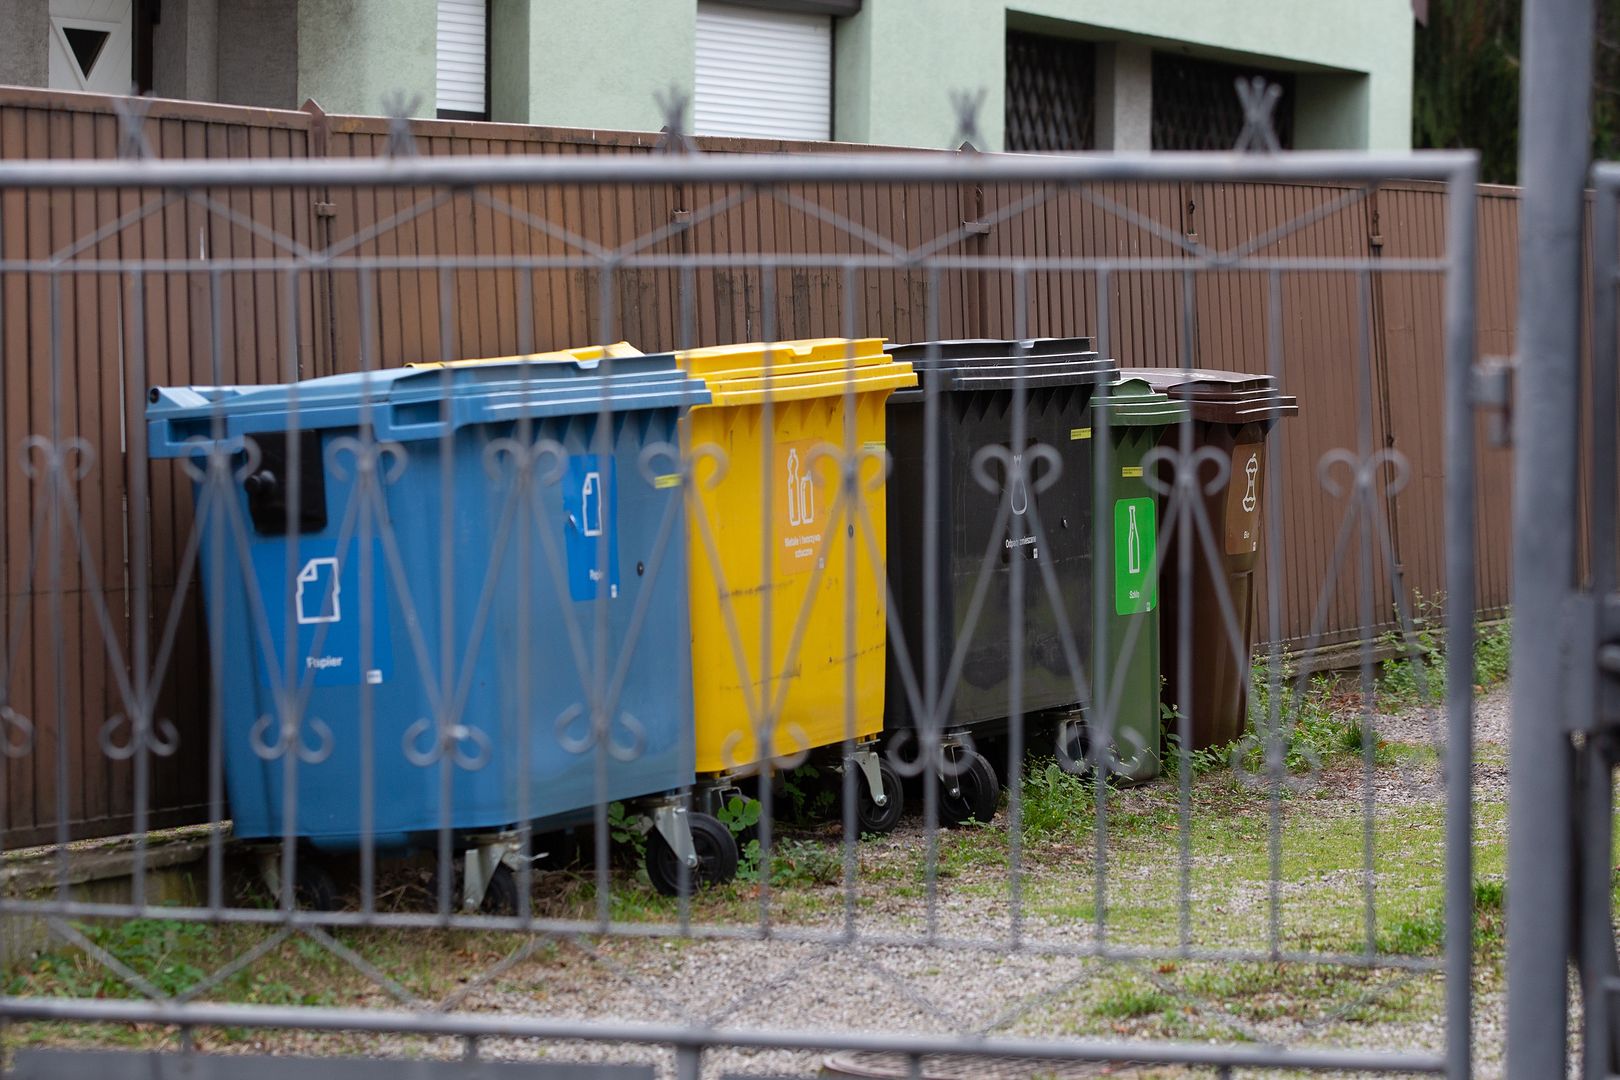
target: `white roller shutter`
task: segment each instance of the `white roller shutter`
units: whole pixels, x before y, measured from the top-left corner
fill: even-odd
[[[700,0],[697,10],[693,130],[699,135],[827,140],[831,134],[832,19],[826,16],[772,11]]]
[[[486,88],[486,0],[438,0],[437,35],[437,110],[487,116]]]

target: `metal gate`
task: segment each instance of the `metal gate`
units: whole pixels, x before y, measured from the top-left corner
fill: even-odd
[[[16,951],[1,1000],[11,1068],[26,1075],[275,1068],[524,1069],[535,1076],[622,1075],[1087,1075],[1104,1065],[1471,1075],[1475,163],[1472,154],[1276,154],[1273,93],[1242,85],[1245,154],[703,156],[672,135],[664,153],[625,157],[419,158],[403,120],[387,159],[258,162],[163,161],[144,155],[141,117],[126,118],[125,157],[101,162],[0,164],[0,337],[7,381],[0,505],[22,517],[27,544],[9,548],[6,672],[21,651],[50,651],[48,713],[3,710],[5,754],[57,769],[55,797],[69,798],[64,747],[87,732],[103,755],[136,763],[128,896],[84,887],[103,851],[63,842],[16,854],[0,909]],[[846,586],[811,596],[835,608],[849,656],[858,654],[857,607],[881,612],[890,695],[905,699],[916,727],[879,745],[901,784],[880,784],[851,663],[826,692],[846,737],[832,747],[808,746],[781,703],[807,669],[809,602],[773,642],[772,620],[723,582],[730,567],[702,494],[731,474],[759,476],[767,598],[778,564],[776,418],[800,407],[798,371],[770,360],[750,388],[763,428],[758,443],[706,444],[641,430],[641,454],[612,477],[566,460],[621,426],[613,381],[637,362],[613,353],[573,364],[604,380],[580,447],[548,429],[521,384],[479,422],[502,428],[481,447],[464,447],[447,397],[466,368],[418,371],[410,402],[384,399],[376,363],[376,298],[387,288],[453,341],[460,310],[495,302],[530,342],[543,298],[560,288],[595,304],[598,335],[611,343],[626,303],[671,299],[679,307],[684,347],[696,339],[693,311],[717,266],[759,290],[765,343],[777,338],[774,299],[810,272],[843,298],[844,339],[885,335],[857,315],[871,292],[921,291],[937,328],[978,278],[1017,294],[1018,341],[1043,337],[1044,303],[1096,311],[1095,352],[1110,356],[1110,312],[1118,282],[1148,274],[1177,299],[1179,354],[1121,362],[1190,368],[1197,304],[1261,303],[1267,372],[1277,376],[1337,304],[1357,362],[1343,374],[1342,408],[1355,416],[1355,442],[1299,462],[1309,440],[1285,421],[1268,438],[1274,468],[1235,464],[1204,445],[1189,412],[1154,445],[1123,458],[1118,387],[1097,386],[1089,426],[1068,432],[1090,445],[1091,477],[1064,476],[1060,448],[1028,436],[1040,358],[1013,345],[1009,444],[969,445],[971,469],[956,474],[988,499],[989,540],[960,610],[924,600],[917,638],[886,581],[882,509],[901,464],[852,422],[794,448],[794,526],[824,512],[815,582],[839,565]],[[715,596],[730,645],[692,659],[692,678],[753,688],[737,730],[757,740],[778,781],[682,784],[661,802],[612,796],[614,778],[651,753],[652,720],[623,706],[645,674],[633,640],[654,633],[660,616],[616,607],[689,563],[719,581]],[[1406,275],[1441,310],[1447,571],[1443,624],[1416,610],[1387,544],[1389,503],[1415,464],[1381,443],[1368,328],[1378,275]],[[1230,654],[1248,698],[1249,734],[1231,746],[1199,747],[1204,703],[1166,705],[1163,777],[1130,783],[1128,721],[1161,707],[1122,690],[1126,667],[1160,647],[1156,630],[1109,642],[1125,574],[1186,594],[1203,566],[1220,566],[1231,540],[1217,534],[1206,495],[1271,510],[1260,513],[1258,592],[1203,601],[1212,632],[1184,600],[1164,642],[1186,686],[1196,653]],[[281,399],[286,419],[241,437],[227,421],[247,396],[160,391],[274,381],[235,362],[241,335],[267,335],[281,361],[273,380],[296,382],[322,304],[356,303],[361,417],[322,447],[335,399],[310,386]],[[1285,225],[1215,247],[1121,201],[1121,185],[1249,180],[1343,184]],[[531,748],[573,757],[594,794],[573,822],[584,853],[561,869],[562,831],[519,815],[498,836],[452,820],[458,797]],[[1430,256],[1325,260],[1310,253],[1312,229],[1330,228],[1388,178],[1446,186],[1445,246]],[[1006,727],[976,732],[946,720],[963,683],[977,678],[941,627],[1024,658],[1031,605],[1056,612],[1042,664],[1074,688],[1065,714],[1024,715],[1024,662],[1006,664]],[[145,830],[153,763],[202,738],[212,819],[191,882],[171,898],[147,883],[176,838]],[[873,236],[800,194],[812,185],[880,199],[891,185],[999,193],[988,218],[936,236]],[[243,221],[229,196],[319,192],[315,205],[358,189],[387,193],[393,213],[342,249],[314,250]],[[1312,649],[1247,656],[1251,617],[1263,641],[1285,605],[1353,604],[1366,628],[1399,619],[1391,642],[1368,633],[1347,676],[1333,676]],[[1005,259],[972,243],[1065,199],[1107,211],[1121,232],[1115,255]],[[1285,597],[1278,470],[1313,468],[1321,477],[1324,529],[1337,538],[1331,573],[1306,597]],[[319,715],[307,705],[326,669],[273,646],[277,614],[319,636],[359,609],[353,712]],[[621,193],[623,213],[648,191],[695,193],[633,244],[604,248],[586,217],[564,229],[530,207]],[[104,362],[121,366],[128,398],[121,417],[88,416],[61,344],[109,306],[119,311]],[[760,251],[741,230],[723,251],[683,243],[694,222],[757,214],[844,237],[836,256]],[[474,228],[478,215],[501,215],[534,231],[530,250],[422,261],[398,238],[417,228]],[[124,230],[177,227],[198,215],[229,220],[249,242],[160,259],[122,257]],[[675,493],[643,556],[612,552],[602,486],[628,500]],[[288,511],[268,579],[233,569],[262,538],[243,488],[281,491],[274,515],[334,489],[312,518]],[[470,572],[496,550],[559,584],[559,606],[531,611],[523,584],[509,624],[489,614],[504,602],[497,579]],[[357,809],[353,848],[334,881],[307,842],[305,810],[346,801]],[[1064,529],[1090,534],[1088,604],[1069,608],[1043,551]],[[1006,783],[991,823],[947,829],[985,751]],[[84,199],[117,199],[114,224],[39,252],[19,237],[62,228]],[[256,776],[280,838],[231,836],[227,798]],[[119,714],[75,716],[74,685],[105,654],[117,675]],[[918,518],[924,566],[948,540],[934,448]],[[923,445],[970,438],[976,421],[921,390]],[[438,826],[415,835],[382,835],[374,823],[421,790]],[[205,716],[158,715],[167,679],[206,684]],[[903,796],[920,810],[888,835],[863,838],[864,809]],[[357,553],[352,570],[299,547],[303,534],[334,527]],[[211,671],[170,670],[176,633],[207,633]],[[741,878],[708,889],[708,844],[740,841]],[[1090,482],[1093,504],[1043,521],[1042,500],[1059,484]],[[387,716],[376,701],[398,679],[433,701],[425,715]],[[127,551],[95,551],[88,515],[126,514]],[[672,900],[618,854],[669,851]],[[233,693],[262,693],[275,703],[248,731],[232,727]],[[487,671],[515,703],[510,717],[471,710]],[[89,604],[98,640],[66,641],[67,604]],[[97,475],[117,470],[129,479],[127,506],[105,506]],[[162,342],[184,326],[204,363],[188,369]],[[856,357],[827,377],[854,415]],[[576,701],[532,673],[572,664]],[[406,543],[435,546],[434,569],[412,575]],[[689,821],[710,812],[731,835],[705,838]],[[535,635],[560,627],[560,655],[539,655]],[[225,669],[234,655],[271,672],[260,681]],[[591,539],[572,579],[570,526]],[[1144,485],[1139,500],[1113,500],[1120,475]],[[510,909],[483,914],[499,875]],[[386,627],[377,596],[411,609]],[[352,760],[351,788],[319,771]],[[129,605],[133,635],[115,631],[116,605]]]

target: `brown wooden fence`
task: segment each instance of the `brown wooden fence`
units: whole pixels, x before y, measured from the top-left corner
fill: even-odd
[[[0,196],[0,258],[43,259],[82,243],[85,259],[267,258],[293,244],[316,251],[420,257],[556,256],[596,246],[721,259],[700,269],[407,268],[360,274],[145,270],[121,275],[0,273],[0,427],[5,593],[3,701],[36,723],[35,752],[5,763],[4,842],[13,846],[53,838],[62,806],[73,837],[112,834],[131,825],[132,771],[99,751],[102,727],[125,711],[113,672],[129,663],[134,624],[129,462],[143,460],[142,384],[276,381],[440,357],[507,354],[624,337],[648,351],[690,344],[857,333],[899,339],[1096,333],[1105,314],[1112,351],[1125,365],[1185,364],[1262,372],[1268,363],[1268,289],[1280,289],[1282,380],[1301,399],[1302,419],[1281,433],[1284,592],[1278,639],[1342,644],[1362,632],[1357,552],[1336,569],[1334,550],[1346,507],[1319,484],[1318,461],[1329,448],[1357,446],[1360,409],[1371,411],[1373,445],[1396,448],[1411,462],[1410,483],[1389,500],[1391,545],[1412,596],[1442,592],[1441,279],[1411,272],[1221,273],[1143,272],[1041,271],[1023,278],[976,269],[785,267],[768,270],[745,264],[753,254],[860,255],[940,244],[945,253],[1008,257],[1177,255],[1179,237],[1224,250],[1255,242],[1257,254],[1341,258],[1438,256],[1445,250],[1443,192],[1425,184],[1388,184],[1366,199],[1334,185],[1193,184],[1106,185],[1066,192],[920,185],[792,186],[768,193],[726,187],[502,188],[455,196],[419,213],[434,192],[379,189],[200,192],[140,214],[151,193],[7,192]],[[385,119],[156,101],[144,121],[151,152],[162,157],[296,158],[377,156],[388,149]],[[180,752],[154,765],[154,826],[198,819],[207,797],[205,647],[195,597],[185,606],[158,713],[180,727]],[[119,115],[108,97],[0,88],[0,158],[108,158],[119,152]],[[42,499],[22,468],[21,439],[49,432],[85,437],[96,457],[76,488],[84,552],[62,548],[60,594],[48,587],[52,559],[32,541]],[[659,136],[425,120],[412,124],[417,154],[632,154],[653,152]],[[1513,189],[1481,188],[1478,205],[1480,350],[1512,351],[1517,197]],[[158,640],[173,593],[192,500],[172,467],[151,469],[148,640]],[[1485,447],[1480,472],[1479,599],[1484,614],[1508,604],[1508,476],[1505,452]],[[740,140],[699,140],[708,153],[749,153],[829,147]],[[1390,597],[1390,568],[1374,554],[1375,596]]]

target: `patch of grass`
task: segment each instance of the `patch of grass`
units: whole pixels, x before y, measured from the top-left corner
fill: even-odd
[[[1354,693],[1347,690],[1342,681],[1323,673],[1302,680],[1294,660],[1284,657],[1275,669],[1266,657],[1257,661],[1251,670],[1250,735],[1233,749],[1242,768],[1249,773],[1276,776],[1313,771],[1339,757],[1363,755],[1366,747]],[[1390,764],[1394,758],[1382,741],[1373,748],[1376,764]]]
[[[1154,987],[1140,984],[1127,984],[1111,988],[1091,1006],[1092,1015],[1112,1019],[1132,1019],[1168,1011],[1176,1007],[1177,1003],[1175,998]]]
[[[1384,636],[1383,643],[1398,650],[1399,655],[1381,664],[1378,693],[1386,702],[1400,706],[1433,705],[1444,702],[1447,684],[1447,663],[1441,597],[1426,598],[1418,595],[1409,634],[1393,631]],[[1508,675],[1511,656],[1511,616],[1489,623],[1483,623],[1476,627],[1474,650],[1474,682],[1477,687],[1489,688],[1503,681]]]
[[[1024,773],[1022,791],[1022,810],[1023,834],[1026,839],[1038,840],[1075,838],[1088,831],[1095,810],[1096,794],[1095,781],[1067,773],[1054,759],[1035,759],[1030,762]]]

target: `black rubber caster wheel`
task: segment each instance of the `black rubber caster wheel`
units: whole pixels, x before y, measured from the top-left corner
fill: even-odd
[[[300,857],[295,868],[295,898],[297,907],[304,910],[324,912],[337,911],[339,906],[337,886],[333,874],[323,861],[306,857]]]
[[[887,802],[880,807],[872,797],[865,774],[853,762],[849,767],[856,770],[857,816],[858,825],[861,833],[885,834],[891,832],[900,822],[904,808],[904,788],[898,773],[886,759],[880,759],[879,765],[882,787]]]
[[[737,873],[739,854],[736,841],[728,828],[715,818],[707,814],[692,812],[687,818],[699,864],[689,872],[688,885],[694,889],[731,881]],[[646,868],[653,887],[662,895],[676,896],[681,894],[681,867],[675,853],[661,833],[654,829],[647,834]]]
[[[942,823],[954,827],[973,821],[986,824],[993,819],[999,799],[1000,787],[994,768],[984,756],[974,751],[957,750],[953,755],[955,763],[961,772],[954,776],[939,777],[940,793],[939,814]]]
[[[496,867],[487,886],[480,910],[485,914],[496,916],[512,917],[517,915],[519,910],[520,887],[515,871],[503,863]]]

